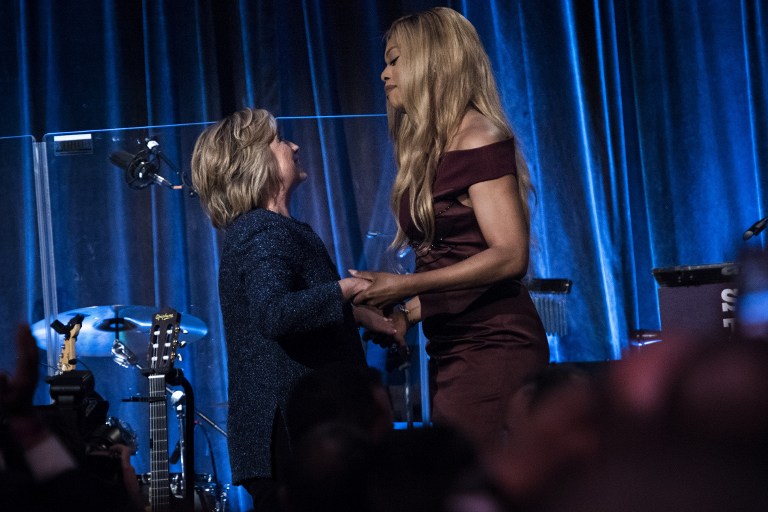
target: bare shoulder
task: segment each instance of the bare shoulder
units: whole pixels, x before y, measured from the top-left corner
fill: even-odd
[[[491,144],[506,139],[505,134],[487,118],[475,110],[469,110],[465,115],[457,132],[446,148],[447,151],[473,149]]]

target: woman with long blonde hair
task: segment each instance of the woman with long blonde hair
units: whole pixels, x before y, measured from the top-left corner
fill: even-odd
[[[531,189],[527,167],[502,108],[490,63],[476,30],[466,18],[450,8],[436,8],[395,20],[385,37],[385,67],[381,75],[387,98],[388,119],[398,171],[392,191],[392,207],[399,223],[394,246],[412,245],[416,252],[416,273],[403,275],[355,270],[352,275],[372,281],[370,287],[356,296],[354,302],[386,308],[399,303],[392,316],[399,331],[421,321],[428,343],[433,421],[457,427],[484,449],[495,445],[502,435],[506,403],[522,382],[549,364],[549,352],[543,325],[522,281],[528,267],[530,226],[528,199]]]

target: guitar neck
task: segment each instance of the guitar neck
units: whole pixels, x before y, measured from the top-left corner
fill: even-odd
[[[149,375],[150,421],[150,455],[151,459],[150,496],[150,503],[152,512],[168,512],[170,508],[169,456],[168,452],[166,379],[164,374]]]
[[[75,349],[75,339],[71,338],[64,341],[58,365],[58,369],[60,373],[70,371],[75,369],[75,365],[71,361],[76,360]]]
[[[152,512],[169,512],[173,498],[170,491],[168,444],[167,400],[166,389],[166,374],[172,370],[177,348],[181,314],[171,308],[165,308],[153,316],[153,323],[148,352],[148,363],[152,372],[149,376],[151,473],[150,478],[150,504]]]

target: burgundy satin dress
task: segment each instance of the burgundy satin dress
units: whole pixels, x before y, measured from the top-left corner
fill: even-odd
[[[509,399],[525,380],[544,368],[549,363],[549,349],[543,325],[527,290],[519,280],[505,280],[491,285],[456,291],[420,294],[422,325],[428,344],[432,421],[436,424],[448,424],[456,427],[481,447],[492,447],[502,436]],[[459,262],[487,248],[472,208],[464,205],[458,200],[475,183],[491,180],[510,174],[516,175],[514,141],[510,139],[482,147],[445,153],[438,166],[433,187],[436,238],[429,249],[417,251],[416,273],[447,267]],[[399,210],[400,224],[415,247],[422,240],[409,215],[408,198],[404,197]]]

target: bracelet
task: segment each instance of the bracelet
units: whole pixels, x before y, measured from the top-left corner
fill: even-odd
[[[410,315],[411,311],[406,307],[404,303],[400,303],[402,304],[398,304],[397,308],[403,313],[404,313],[407,323],[409,327],[415,325],[413,324],[417,323],[412,321]]]

